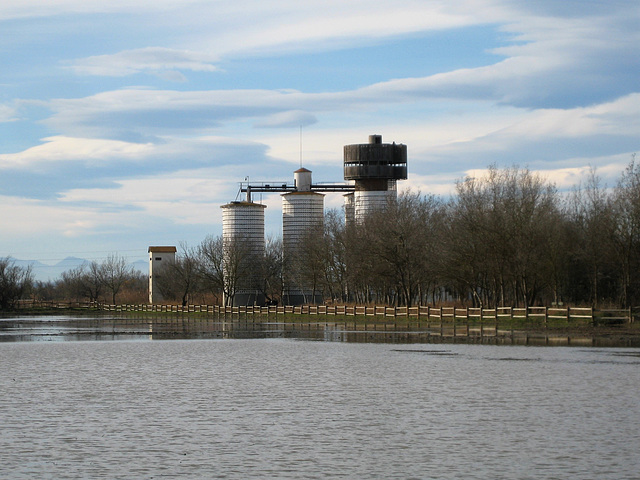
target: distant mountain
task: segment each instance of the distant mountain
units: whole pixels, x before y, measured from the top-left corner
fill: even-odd
[[[90,263],[88,260],[76,257],[69,256],[59,262],[54,266],[57,268],[61,268],[65,270],[75,268],[85,263]]]
[[[76,268],[85,263],[90,263],[90,261],[85,259],[70,256],[53,265],[48,265],[39,261],[31,260],[24,260],[14,259],[16,266],[26,267],[30,265],[36,281],[52,281],[60,279],[63,272]],[[148,272],[148,262],[143,260],[138,260],[130,264],[134,269],[142,273]]]
[[[136,270],[142,273],[147,274],[149,270],[149,261],[143,260],[137,260],[131,264],[135,270]]]
[[[44,266],[46,267],[47,265],[39,261],[29,260],[22,260],[10,258],[12,259],[16,266],[25,267],[31,265],[33,269],[33,267],[39,267]]]
[[[33,272],[40,271],[50,266],[39,261],[27,260],[11,259],[14,261],[15,265],[24,268],[31,266]]]
[[[64,272],[77,267],[85,263],[89,263],[88,260],[76,257],[68,257],[53,265],[49,265],[38,261],[20,260],[16,260],[16,265],[31,265],[35,280],[42,281],[56,280],[60,278],[63,272]]]

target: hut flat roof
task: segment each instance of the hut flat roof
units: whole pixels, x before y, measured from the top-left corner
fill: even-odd
[[[175,246],[149,246],[148,251],[149,252],[156,252],[173,253],[177,252],[177,250]]]

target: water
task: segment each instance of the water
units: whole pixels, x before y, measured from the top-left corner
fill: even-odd
[[[257,478],[300,479],[530,479],[537,478],[626,479],[639,478],[640,462],[637,453],[640,437],[640,350],[520,346],[367,344],[279,339],[142,341],[128,341],[0,342],[0,478],[23,479],[107,478],[111,479],[206,478],[235,479]]]

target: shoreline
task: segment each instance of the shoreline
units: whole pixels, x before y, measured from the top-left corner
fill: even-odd
[[[417,320],[412,318],[394,319],[363,317],[342,317],[319,315],[245,315],[241,314],[225,315],[200,312],[181,313],[169,312],[118,312],[59,309],[43,311],[22,310],[10,312],[0,312],[0,341],[25,341],[41,339],[109,339],[132,338],[150,339],[229,338],[286,338],[363,343],[459,343],[505,345],[576,346],[640,348],[640,326],[636,322],[615,325],[559,324],[541,324],[537,320],[529,321],[502,319],[498,322],[461,320],[449,321]]]

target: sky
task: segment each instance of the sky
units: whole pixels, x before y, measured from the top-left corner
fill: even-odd
[[[455,192],[455,181],[480,174],[490,165],[527,167],[565,191],[585,180],[590,167],[611,187],[640,148],[640,8],[638,0],[305,0],[242,0],[235,2],[215,0],[0,0],[0,255],[54,264],[69,255],[99,261],[116,252],[132,261],[147,258],[148,245],[197,245],[208,235],[221,235],[222,205],[238,198],[241,181],[291,182],[300,164],[313,171],[313,182],[342,182],[343,145],[367,142],[369,134],[382,134],[383,141],[407,144],[409,178],[397,188],[446,197]],[[281,199],[277,193],[253,198],[266,204],[266,229],[269,236],[281,235]],[[341,208],[341,194],[326,194],[325,208]]]

